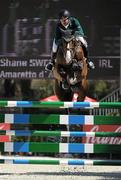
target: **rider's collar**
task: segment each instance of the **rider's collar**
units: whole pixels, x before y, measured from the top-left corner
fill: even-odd
[[[66,26],[64,25],[61,26],[65,27],[66,30],[71,23],[69,19],[69,22]]]
[[[66,30],[70,25],[71,27],[71,21],[69,19],[69,23],[65,26],[59,21],[59,24],[58,25],[60,26],[58,27]]]
[[[70,23],[68,23],[66,26],[62,25],[67,29]]]

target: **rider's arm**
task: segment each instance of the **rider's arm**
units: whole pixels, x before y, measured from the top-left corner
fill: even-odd
[[[74,27],[74,31],[75,33],[73,34],[77,35],[81,35],[83,38],[85,36],[82,28],[79,21],[75,18],[73,18]]]
[[[61,34],[58,24],[55,31],[55,37],[54,37],[56,45],[58,42],[61,38]]]

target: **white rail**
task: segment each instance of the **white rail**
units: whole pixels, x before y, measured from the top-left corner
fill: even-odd
[[[120,88],[119,88],[115,90],[111,93],[106,96],[99,101],[103,102],[118,102],[119,101],[120,93]],[[106,109],[100,108],[102,109],[94,109],[90,110],[90,114],[97,115],[103,115],[114,114],[118,114],[119,112],[119,110],[117,109],[110,109],[106,108],[108,109],[104,108]]]

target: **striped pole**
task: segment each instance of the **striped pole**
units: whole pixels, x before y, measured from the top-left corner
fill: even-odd
[[[41,142],[43,143],[39,142],[6,142],[4,143],[0,143],[0,151],[3,152],[33,152],[50,153],[115,153],[121,153],[121,144],[92,144],[74,143],[63,143]]]
[[[40,130],[42,131],[36,130],[30,130],[32,131],[28,130],[6,130],[6,131],[4,130],[0,130],[0,135],[16,136],[48,136],[46,137],[50,136],[65,137],[121,137],[121,132],[88,132],[72,131],[46,131]]]
[[[115,153],[119,153],[120,155],[121,149],[121,144],[91,144],[75,143],[41,142],[0,142],[0,152],[16,152],[14,153],[23,152],[27,153],[31,152],[50,153]],[[62,124],[69,125],[73,124],[92,125],[104,125],[108,124],[115,125],[121,125],[121,117],[119,116],[114,117],[108,116],[95,116],[85,115],[87,116],[79,115],[58,115],[50,114],[52,115],[42,114],[43,115],[29,114],[0,114],[0,123],[17,124]],[[0,107],[19,107],[17,108],[25,107],[40,108],[38,107],[49,108],[80,108],[84,109],[85,108],[89,109],[94,108],[121,108],[121,102],[50,102],[28,101],[0,101]],[[38,130],[40,131],[34,130],[15,130],[0,130],[0,135],[4,136],[5,135],[10,137],[13,136],[48,136],[71,137],[121,137],[121,132],[97,132],[63,131],[48,131]],[[5,158],[0,158],[0,163],[24,164],[53,164],[60,165],[58,164],[77,165],[121,165],[121,160],[95,160],[65,159],[67,160],[61,159],[38,159],[18,158],[18,159],[11,157],[11,159]]]
[[[107,166],[105,165],[116,166],[120,166],[121,164],[121,160],[92,160],[76,159],[38,159],[40,158],[36,159],[30,158],[29,159],[25,157],[24,158],[20,157],[13,158],[15,157],[7,158],[2,158],[1,156],[0,160],[0,164],[36,164],[41,165],[39,164],[44,165],[78,165],[82,166],[86,165],[90,165],[94,166],[99,165]]]
[[[121,102],[63,102],[59,101],[55,102],[47,102],[31,101],[0,101],[0,107],[30,107],[37,108],[41,107],[48,108],[60,108],[58,107],[65,108],[121,108]]]
[[[43,114],[39,115],[33,114],[0,114],[0,123],[18,124],[60,124],[71,125],[75,124],[86,125],[121,125],[121,117],[119,116],[102,116],[84,115],[67,115],[49,114],[51,115]]]

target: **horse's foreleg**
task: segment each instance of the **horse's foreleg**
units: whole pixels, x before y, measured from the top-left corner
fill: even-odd
[[[56,79],[55,80],[55,84],[54,89],[56,95],[60,101],[72,101],[73,95],[73,93],[70,88],[67,90],[65,90],[63,89],[61,84],[63,84]]]

